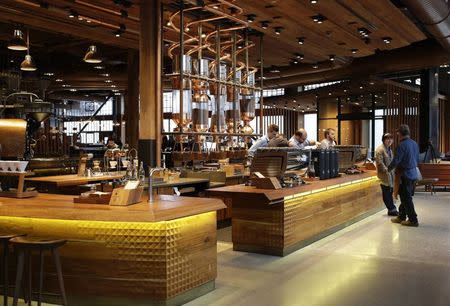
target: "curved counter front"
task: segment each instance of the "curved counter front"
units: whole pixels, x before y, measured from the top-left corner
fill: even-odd
[[[73,204],[73,196],[41,194],[37,197],[25,199],[0,198],[0,232],[24,233],[30,236],[48,237],[69,240],[61,250],[63,274],[70,305],[177,305],[193,299],[213,289],[217,271],[216,230],[216,210],[225,208],[221,200],[210,199],[164,196],[158,197],[154,203],[149,204],[145,201],[134,205],[123,207],[87,204]],[[49,257],[46,266],[44,290],[51,293],[46,299],[51,302],[50,296],[59,292],[54,268]],[[37,260],[34,268],[38,267]]]

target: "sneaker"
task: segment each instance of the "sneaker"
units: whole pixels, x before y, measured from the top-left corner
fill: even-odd
[[[406,221],[402,221],[401,224],[402,225],[412,227],[418,227],[419,225],[418,221],[414,222],[413,222],[409,220],[404,220]]]
[[[398,216],[399,214],[397,210],[390,210],[392,211],[388,211],[388,216]]]
[[[396,223],[400,224],[406,220],[400,218],[400,217],[397,216],[396,218],[392,218],[391,221],[392,223]]]

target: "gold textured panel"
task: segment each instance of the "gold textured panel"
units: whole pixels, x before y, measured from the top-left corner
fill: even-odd
[[[0,216],[0,231],[9,232],[26,233],[30,236],[35,236],[67,239],[69,243],[61,249],[62,262],[67,294],[77,296],[133,297],[163,300],[192,289],[215,279],[217,273],[216,232],[216,212],[207,212],[199,215],[181,218],[169,221],[155,222],[115,222],[62,220],[10,217]],[[52,266],[47,265],[46,288],[50,287],[51,291],[58,292]]]

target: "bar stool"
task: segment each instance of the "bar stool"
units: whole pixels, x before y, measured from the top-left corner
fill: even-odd
[[[9,263],[8,265],[9,249],[9,245],[10,239],[21,236],[25,236],[22,234],[0,233],[0,242],[3,248],[2,262],[3,266],[3,306],[7,306],[8,302],[8,290],[9,288],[8,271]]]
[[[62,297],[64,306],[67,306],[67,300],[64,285],[62,271],[58,249],[66,243],[66,240],[49,240],[41,238],[21,237],[16,237],[9,240],[18,252],[16,284],[14,295],[13,306],[17,306],[18,298],[19,297],[25,262],[25,257],[27,258],[28,264],[28,305],[31,306],[32,294],[32,256],[33,251],[39,251],[40,259],[38,305],[39,306],[41,305],[43,283],[44,265],[44,252],[48,251],[52,253],[56,269],[60,289],[60,293]]]

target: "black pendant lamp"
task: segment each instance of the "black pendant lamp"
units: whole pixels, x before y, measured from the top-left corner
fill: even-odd
[[[83,60],[88,63],[93,63],[97,64],[102,62],[102,59],[100,58],[98,53],[97,48],[95,45],[91,45],[87,51],[85,55]]]
[[[21,64],[20,69],[23,71],[36,71],[37,69],[31,56],[29,53],[30,49],[29,40],[29,30],[27,30],[27,55],[26,55],[24,60]]]
[[[23,37],[23,33],[21,30],[15,29],[13,33],[13,37],[9,42],[7,48],[11,50],[20,51],[24,51],[28,49],[28,46],[25,41]]]

